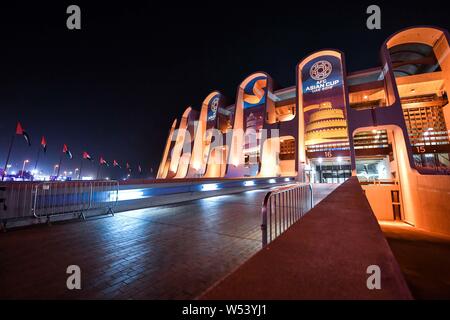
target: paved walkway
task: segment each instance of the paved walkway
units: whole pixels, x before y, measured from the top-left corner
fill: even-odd
[[[69,222],[10,231],[0,235],[0,299],[25,298],[45,298],[68,299],[76,298],[163,299],[190,299],[197,296],[221,278],[236,268],[261,248],[260,229],[260,206],[267,189],[198,200],[180,204],[130,211],[117,214],[113,217],[108,216],[91,219],[85,222]],[[70,265],[79,265],[82,273],[82,290],[67,290],[66,285],[66,268]],[[315,189],[316,203],[334,189],[337,185],[318,185]]]
[[[450,299],[450,237],[438,234],[427,232],[413,227],[404,223],[394,222],[381,222],[380,225],[397,260],[413,295],[417,299]]]

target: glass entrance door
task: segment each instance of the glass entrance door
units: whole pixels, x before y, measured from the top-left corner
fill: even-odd
[[[351,177],[351,169],[350,160],[338,157],[336,158],[330,158],[325,160],[321,158],[316,159],[312,159],[312,168],[313,176],[312,183],[343,183],[347,179]]]

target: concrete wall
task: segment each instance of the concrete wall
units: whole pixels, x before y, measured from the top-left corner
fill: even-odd
[[[368,184],[370,185],[362,185],[363,189],[371,207],[371,208],[378,220],[385,220],[392,221],[394,220],[394,216],[392,204],[391,191],[395,190],[399,190],[399,186],[397,185]]]
[[[413,177],[416,185],[418,201],[417,202],[419,215],[416,219],[415,226],[430,231],[450,235],[450,176],[434,175],[422,175],[415,173]]]
[[[410,168],[408,152],[403,132],[398,126],[382,126],[393,132],[393,151],[398,167],[398,177],[400,185],[402,205],[403,212],[402,216],[405,221],[417,227],[428,231],[446,234],[450,234],[450,176],[434,175],[420,175],[416,169]]]

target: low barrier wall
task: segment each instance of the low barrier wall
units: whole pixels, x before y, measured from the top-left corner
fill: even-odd
[[[264,188],[288,183],[294,181],[294,177],[278,177],[274,178],[230,179],[148,180],[114,181],[106,180],[53,182],[0,182],[0,220],[2,228],[47,222],[54,220],[67,219],[129,210],[188,201],[202,198]]]

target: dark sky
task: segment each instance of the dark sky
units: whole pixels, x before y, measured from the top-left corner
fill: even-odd
[[[32,5],[21,1],[17,5],[1,3],[0,8],[0,107],[2,111],[0,126],[0,166],[4,165],[9,141],[15,129],[16,122],[20,121],[31,137],[34,146],[28,148],[22,139],[16,139],[11,161],[14,169],[19,169],[25,158],[35,160],[40,137],[45,134],[48,144],[48,151],[39,167],[46,169],[58,162],[63,143],[67,143],[74,155],[74,160],[63,162],[63,170],[72,170],[79,165],[81,152],[87,149],[96,159],[100,154],[109,160],[128,161],[135,167],[139,162],[148,174],[150,166],[157,170],[168,131],[173,119],[180,116],[186,107],[190,105],[197,109],[210,90],[218,89],[234,102],[237,85],[250,73],[262,70],[268,72],[281,87],[295,85],[295,65],[310,52],[325,48],[336,48],[345,52],[348,72],[377,66],[379,49],[383,41],[394,32],[408,26],[426,24],[449,28],[448,12],[443,2],[435,1],[429,6],[427,1],[422,1],[422,6],[399,2],[389,3],[376,2],[382,9],[382,30],[371,31],[366,28],[366,7],[374,2],[361,2],[357,5],[344,1],[309,1],[309,6],[300,1],[292,3],[279,1],[268,3],[254,1],[250,2],[210,1],[208,5],[188,1],[180,4],[176,2],[122,1],[118,3],[94,1],[58,1],[53,4],[34,0]],[[80,5],[82,15],[82,30],[72,32],[66,28],[66,7],[71,4]],[[110,169],[109,176],[118,177],[116,173]],[[89,172],[94,173],[96,168],[92,164]]]

